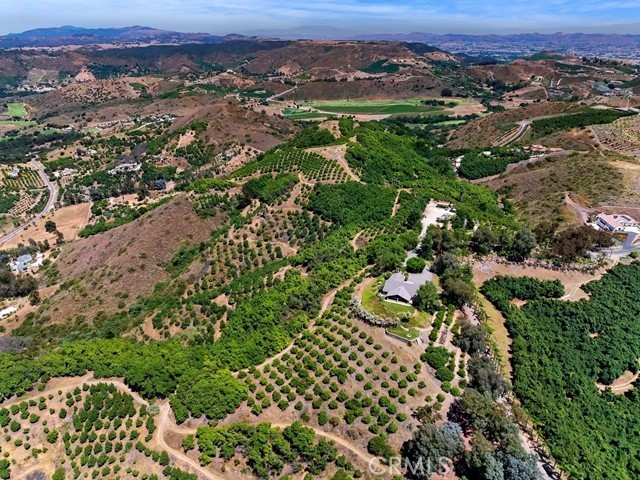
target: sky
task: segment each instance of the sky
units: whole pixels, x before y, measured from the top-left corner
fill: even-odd
[[[239,33],[246,34],[307,26],[321,26],[361,33],[408,33],[414,31],[434,33],[478,33],[567,32],[640,33],[640,0],[423,0],[152,0],[0,0],[0,34],[14,33],[34,28],[70,25],[85,27],[118,27],[138,25],[188,32],[203,32],[216,34]],[[622,31],[611,25],[626,24]]]

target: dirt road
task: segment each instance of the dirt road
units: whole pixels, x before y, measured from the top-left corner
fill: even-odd
[[[198,477],[208,480],[226,480],[224,478],[207,469],[200,466],[199,462],[188,456],[184,452],[169,445],[166,441],[166,435],[170,433],[182,435],[193,434],[197,433],[197,427],[190,427],[178,426],[172,417],[169,401],[165,399],[158,403],[159,411],[155,419],[157,428],[153,436],[153,441],[158,449],[166,450],[169,455],[178,461],[179,467],[190,473],[195,473]],[[80,377],[73,377],[57,378],[50,381],[48,388],[42,391],[35,391],[17,399],[10,399],[1,403],[0,407],[6,408],[19,403],[51,394],[55,394],[59,391],[65,392],[70,391],[85,384],[94,385],[105,383],[114,385],[119,391],[131,395],[138,404],[149,406],[149,402],[133,391],[120,379],[115,378],[95,379],[92,372]],[[317,436],[330,440],[350,451],[367,463],[374,460],[375,458],[347,439],[342,438],[331,433],[309,427],[313,429]],[[323,307],[326,311],[341,286],[326,294]],[[17,478],[21,479],[38,470],[43,468],[37,465],[24,471]],[[271,426],[279,428],[286,428],[292,423],[278,423]]]

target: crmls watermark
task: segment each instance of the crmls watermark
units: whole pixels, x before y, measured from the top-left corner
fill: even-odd
[[[436,473],[446,474],[450,468],[450,460],[445,457],[441,457],[437,462],[433,462],[431,459],[420,457],[416,459],[412,459],[401,457],[391,457],[387,459],[381,457],[377,457],[370,460],[368,466],[369,472],[375,476],[387,476],[400,475],[406,473],[416,477],[428,478],[431,474]]]

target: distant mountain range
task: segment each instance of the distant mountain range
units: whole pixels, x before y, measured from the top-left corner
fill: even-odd
[[[588,33],[554,33],[550,34],[530,33],[501,35],[495,34],[480,35],[468,34],[436,34],[419,32],[390,34],[384,33],[361,33],[327,26],[305,26],[281,30],[265,30],[252,32],[253,36],[232,34],[223,36],[206,33],[184,33],[139,26],[119,28],[100,28],[92,29],[68,26],[53,28],[41,28],[19,33],[0,36],[0,49],[27,47],[53,47],[70,45],[115,44],[161,44],[220,43],[232,40],[246,40],[258,37],[291,40],[303,39],[414,42],[428,44],[450,52],[483,57],[489,56],[503,60],[509,60],[541,51],[610,57],[640,59],[640,34]],[[640,23],[614,26],[603,26],[601,31],[640,32]]]
[[[589,28],[584,30],[588,33],[531,33],[509,34],[438,34],[419,32],[390,34],[386,33],[360,33],[331,27],[311,26],[300,27],[284,30],[257,31],[253,32],[256,36],[291,40],[308,39],[376,41],[418,42],[432,45],[452,53],[464,53],[476,56],[492,56],[506,61],[544,51],[582,55],[640,59],[640,24],[626,24],[614,26],[603,26],[599,31],[605,33],[592,33]],[[609,32],[638,32],[634,34],[607,33]]]
[[[53,47],[71,45],[112,44],[123,43],[127,44],[144,43],[173,43],[177,44],[192,43],[217,43],[246,37],[234,34],[219,36],[206,33],[186,33],[163,30],[148,27],[138,26],[119,28],[99,28],[93,29],[70,26],[62,26],[51,28],[42,28],[0,36],[0,49],[27,47]]]

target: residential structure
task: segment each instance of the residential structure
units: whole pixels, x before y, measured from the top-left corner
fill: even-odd
[[[15,307],[11,306],[0,310],[0,319],[4,319],[8,317],[17,311],[17,309]]]
[[[128,172],[135,172],[141,170],[142,166],[140,163],[123,163],[119,165],[118,165],[110,170],[109,171],[110,174],[114,174]]]
[[[598,227],[611,232],[622,232],[632,228],[637,228],[639,225],[635,219],[627,215],[621,214],[608,214],[602,213],[597,216],[595,223]]]
[[[426,268],[423,272],[416,274],[409,274],[406,279],[403,272],[396,272],[386,281],[381,290],[387,300],[398,301],[404,303],[411,304],[413,298],[421,286],[428,282],[432,281],[433,277],[432,273]]]
[[[24,273],[33,268],[41,266],[43,262],[44,257],[41,253],[34,257],[30,254],[26,254],[19,257],[10,263],[10,269],[15,272]]]

